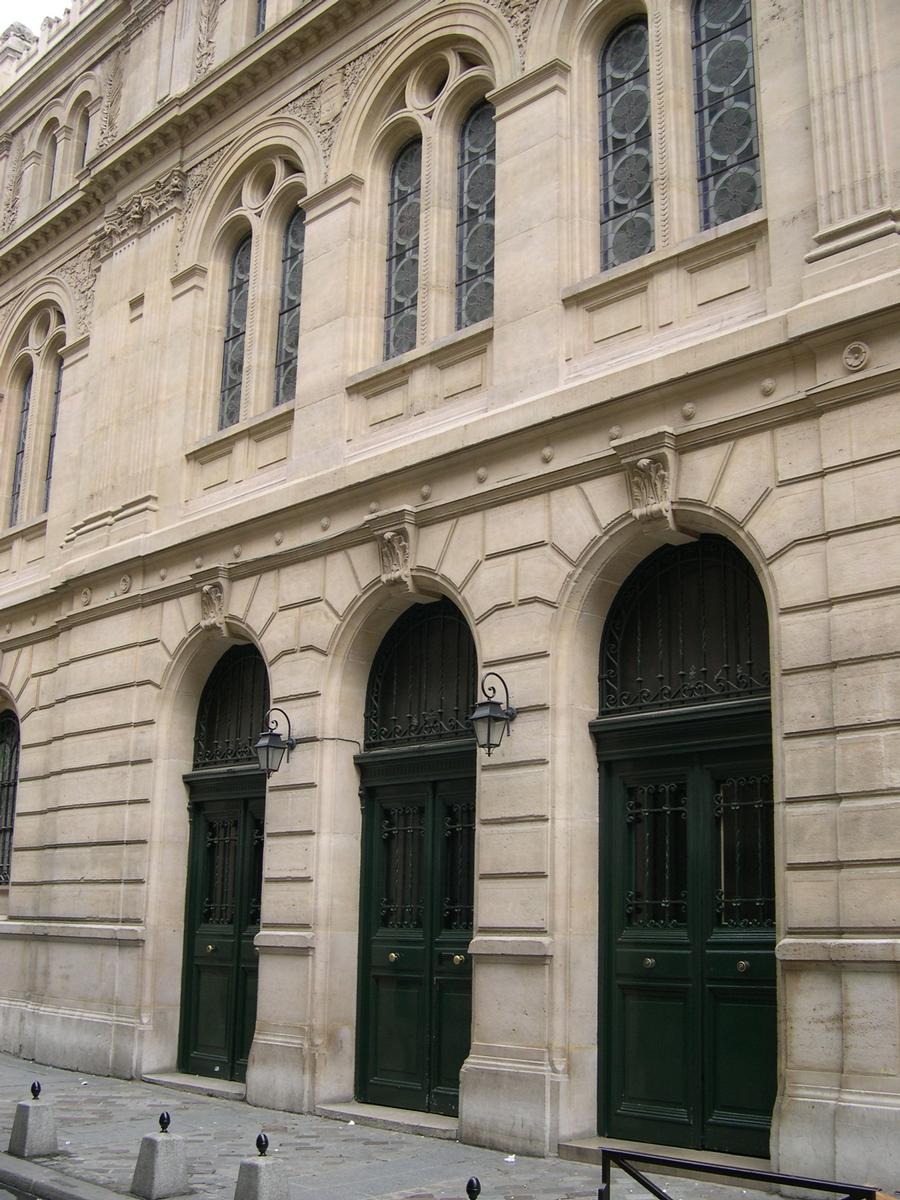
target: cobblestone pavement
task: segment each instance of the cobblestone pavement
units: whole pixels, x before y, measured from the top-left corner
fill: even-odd
[[[516,1157],[453,1142],[322,1118],[271,1111],[241,1102],[193,1095],[147,1083],[118,1080],[41,1066],[0,1053],[0,1151],[7,1147],[16,1102],[29,1098],[30,1081],[40,1079],[44,1100],[53,1103],[62,1155],[34,1160],[69,1178],[103,1186],[124,1196],[128,1191],[142,1135],[158,1131],[157,1115],[165,1108],[172,1116],[171,1132],[186,1138],[192,1193],[210,1200],[232,1200],[240,1159],[255,1155],[255,1136],[264,1129],[270,1141],[269,1153],[287,1165],[291,1200],[465,1200],[466,1179],[475,1174],[482,1183],[482,1200],[595,1200],[600,1179],[599,1168],[563,1160]],[[742,1189],[673,1178],[665,1184],[676,1200],[735,1200],[762,1195]],[[613,1181],[613,1200],[647,1195],[635,1183],[616,1172]]]

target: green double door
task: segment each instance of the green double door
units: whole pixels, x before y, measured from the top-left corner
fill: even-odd
[[[776,1084],[776,1041],[772,787],[771,753],[767,743],[697,747],[679,752],[676,738],[668,750],[650,745],[604,764],[602,796],[605,931],[602,957],[604,985],[601,989],[601,1131],[618,1138],[768,1157],[770,1123]]]
[[[475,787],[474,749],[470,743],[456,750],[418,748],[397,754],[373,753],[357,757],[362,776],[364,861],[361,899],[357,1095],[364,1102],[452,1115],[458,1114],[459,1074],[470,1047],[472,972],[468,949],[472,934],[474,879]]]
[[[257,769],[243,774],[239,768],[231,777],[195,772],[191,782],[191,825],[181,1035],[181,1069],[189,1073],[243,1082],[256,1021],[258,966],[254,939],[260,924],[264,831],[264,778]]]

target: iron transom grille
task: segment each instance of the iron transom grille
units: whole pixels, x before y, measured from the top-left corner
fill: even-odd
[[[443,600],[425,605],[415,605],[400,617],[388,632],[377,653],[369,678],[365,719],[365,741],[366,749],[472,736],[469,714],[476,692],[476,659],[474,643],[464,617],[449,600]]]
[[[257,762],[254,746],[263,728],[264,717],[269,705],[269,693],[266,669],[259,653],[253,645],[234,646],[225,653],[213,669],[203,691],[198,709],[194,746],[194,768],[217,767]]]
[[[632,711],[657,710],[740,698],[765,697],[770,693],[767,614],[763,594],[750,565],[736,549],[723,538],[707,534],[688,546],[665,546],[647,558],[623,584],[608,617],[601,652],[600,675],[601,714],[607,715]]]

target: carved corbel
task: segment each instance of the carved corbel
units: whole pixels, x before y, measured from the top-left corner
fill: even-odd
[[[681,528],[674,505],[677,483],[678,457],[674,432],[670,427],[662,428],[612,442],[612,446],[625,471],[633,517],[648,532],[674,545],[693,540],[693,535]]]
[[[423,602],[437,597],[422,592],[421,582],[414,580],[413,573],[417,530],[414,510],[404,509],[375,514],[366,521],[373,533],[379,554],[381,581],[386,586],[405,589]]]
[[[200,604],[201,610],[200,625],[202,629],[216,632],[224,637],[230,636],[227,616],[230,592],[230,582],[226,576],[221,576],[200,584]]]

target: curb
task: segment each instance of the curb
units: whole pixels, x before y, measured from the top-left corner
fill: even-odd
[[[49,1167],[12,1156],[5,1153],[0,1153],[0,1186],[8,1187],[32,1196],[38,1196],[43,1200],[122,1200],[121,1194],[96,1184],[81,1180]]]

